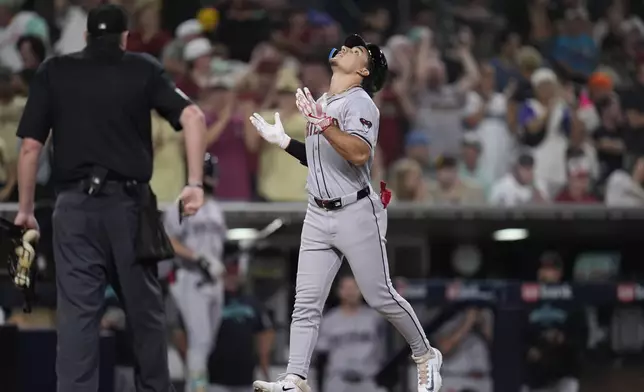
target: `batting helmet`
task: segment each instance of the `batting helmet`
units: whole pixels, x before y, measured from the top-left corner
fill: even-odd
[[[366,42],[362,37],[356,34],[354,34],[346,38],[344,45],[349,48],[358,47],[364,47],[367,51],[369,55],[368,64],[369,76],[365,77],[362,84],[363,88],[370,94],[374,93],[380,90],[383,86],[387,76],[388,68],[386,57],[378,45]],[[329,59],[333,58],[338,52],[338,50],[333,48],[329,56]]]

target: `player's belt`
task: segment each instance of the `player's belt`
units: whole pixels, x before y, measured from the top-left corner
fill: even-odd
[[[356,202],[366,197],[370,194],[370,187],[365,187],[359,191],[342,197],[328,200],[324,200],[316,198],[314,198],[315,202],[318,207],[331,211],[340,209],[348,205]]]

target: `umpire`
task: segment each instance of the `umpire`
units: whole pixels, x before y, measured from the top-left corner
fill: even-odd
[[[202,173],[204,150],[205,125],[203,113],[175,87],[157,61],[146,55],[125,52],[128,21],[124,9],[113,5],[104,5],[90,11],[87,21],[87,47],[81,52],[49,59],[38,70],[31,85],[29,98],[16,135],[24,140],[19,155],[19,210],[15,224],[37,229],[34,213],[34,191],[38,157],[51,129],[53,138],[53,173],[58,194],[53,219],[57,290],[58,343],[57,368],[58,392],[94,392],[98,391],[99,325],[105,290],[108,282],[114,287],[127,313],[133,339],[136,391],[173,392],[168,372],[164,307],[154,259],[141,259],[141,246],[153,249],[145,241],[168,237],[160,231],[156,200],[148,184],[152,174],[151,110],[154,109],[178,130],[184,129],[189,180],[180,197],[185,215],[193,215],[203,204]]]

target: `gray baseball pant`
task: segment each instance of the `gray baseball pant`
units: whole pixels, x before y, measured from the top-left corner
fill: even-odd
[[[181,314],[187,334],[187,363],[188,373],[187,378],[207,376],[207,361],[214,347],[221,322],[224,300],[224,291],[222,283],[198,285],[204,279],[200,272],[180,269],[176,272],[176,280],[170,287],[170,291]]]
[[[430,347],[421,325],[409,303],[396,292],[391,283],[386,250],[387,213],[378,197],[373,194],[339,210],[329,211],[320,208],[310,199],[302,230],[298,269],[296,281],[296,294],[291,326],[289,362],[286,373],[307,377],[313,352],[317,342],[323,309],[333,281],[341,265],[342,254],[347,259],[366,303],[385,317],[403,336],[411,347],[413,355],[421,356],[427,353]]]

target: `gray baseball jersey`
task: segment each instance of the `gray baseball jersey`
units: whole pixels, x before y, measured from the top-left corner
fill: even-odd
[[[379,111],[372,99],[362,88],[354,87],[343,93],[328,98],[326,114],[338,120],[341,130],[361,138],[371,147],[371,156],[367,164],[360,166],[354,165],[343,158],[330,144],[324,136],[316,131],[314,126],[309,124],[307,131],[306,144],[307,159],[309,170],[307,181],[307,190],[315,197],[322,199],[332,199],[344,196],[358,191],[370,185],[371,170],[379,126]]]
[[[201,255],[222,261],[226,233],[227,229],[223,211],[217,201],[211,198],[207,198],[203,206],[195,215],[185,219],[181,225],[179,222],[178,209],[174,205],[165,212],[164,221],[164,225],[168,235],[177,239],[189,249]],[[188,269],[196,269],[196,263],[189,261],[177,260],[180,267]]]
[[[384,319],[374,310],[365,306],[360,308],[356,314],[348,315],[339,308],[331,309],[323,319],[316,351],[328,353],[329,357],[328,362],[327,375],[341,374],[350,370],[356,372],[364,377],[372,377],[379,369],[383,361],[385,344],[384,337]]]
[[[421,357],[429,351],[430,347],[420,323],[411,305],[395,291],[391,283],[385,243],[387,230],[387,212],[378,195],[372,191],[367,197],[345,204],[338,210],[326,211],[310,200],[302,230],[296,286],[296,293],[291,328],[289,362],[286,373],[307,377],[312,354],[316,346],[323,308],[333,281],[345,257],[349,264],[362,294],[369,305],[393,324],[410,345],[414,356]],[[311,196],[326,200],[349,196],[368,186],[370,182],[370,169],[378,136],[379,111],[367,93],[360,88],[353,88],[341,94],[329,97],[326,113],[337,120],[342,131],[358,137],[371,147],[371,157],[365,165],[355,166],[346,160],[332,147],[324,136],[309,127],[306,138],[307,162],[309,170],[307,188]],[[374,364],[356,363],[351,365],[373,368]],[[355,328],[354,323],[347,323],[348,327]]]

